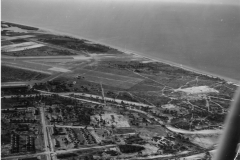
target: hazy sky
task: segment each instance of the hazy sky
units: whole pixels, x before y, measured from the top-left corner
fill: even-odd
[[[128,2],[144,2],[149,3],[149,1],[161,2],[168,3],[183,3],[200,4],[212,4],[229,5],[240,5],[240,0],[88,0],[87,1],[97,2],[101,2],[106,1],[104,2],[118,1],[123,3]],[[48,3],[55,2],[68,1],[66,2],[70,3],[74,1],[86,1],[86,0],[5,0],[1,0],[2,4],[2,8],[6,7],[10,5],[15,5],[13,4],[17,2],[18,3],[26,3],[30,1],[38,1],[38,3],[44,3],[47,5]],[[13,1],[14,3],[12,3]]]

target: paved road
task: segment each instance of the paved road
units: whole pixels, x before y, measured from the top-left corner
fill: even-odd
[[[199,130],[191,131],[177,128],[170,126],[166,126],[166,128],[167,128],[173,132],[185,134],[200,134],[204,135],[215,134],[221,134],[223,130],[219,129],[213,129]]]
[[[50,156],[49,151],[50,153],[49,147],[48,136],[46,126],[45,117],[44,110],[43,106],[41,106],[39,107],[41,115],[42,129],[44,137],[45,151],[48,152],[47,156],[47,160],[50,160]]]
[[[86,126],[73,126],[69,125],[71,126],[67,125],[55,125],[55,128],[56,127],[69,128],[85,128]],[[89,126],[87,126],[87,130],[88,129],[95,129],[93,127]],[[48,127],[53,127],[54,125],[45,125]]]
[[[156,107],[154,106],[145,104],[136,102],[129,101],[125,100],[117,99],[106,97],[105,96],[105,100],[110,101],[114,101],[120,104],[121,104],[122,100],[125,104],[129,104],[139,106],[148,107],[152,108],[150,107]],[[102,96],[95,95],[89,94],[78,93],[74,93],[74,95],[80,95],[86,97],[91,97],[95,98],[102,99]]]
[[[70,96],[72,94],[81,96],[89,98],[91,97],[97,99],[102,99],[102,96],[95,95],[91,94],[75,93],[72,92],[60,93],[49,92],[41,90],[35,90],[40,92],[42,93],[53,94],[57,94],[63,97],[65,97],[77,99],[87,101],[92,103],[103,104],[105,103],[100,103],[95,101],[89,100],[87,100],[83,99]],[[118,99],[116,99],[105,97],[105,100],[110,101],[114,101],[118,103],[119,104],[121,104],[122,100],[125,104],[135,105],[137,106],[148,107],[156,107],[154,106],[148,105],[141,103],[134,102]]]

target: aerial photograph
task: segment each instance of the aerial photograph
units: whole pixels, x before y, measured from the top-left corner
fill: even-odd
[[[228,125],[236,103],[236,93],[240,84],[240,2],[236,0],[1,0],[1,160],[7,160],[234,160],[240,160],[240,123],[238,114],[238,122]],[[226,152],[230,149],[233,155],[227,155],[219,159],[222,146]],[[237,144],[238,148],[233,149],[227,145],[226,138]],[[233,136],[226,137],[228,130]]]

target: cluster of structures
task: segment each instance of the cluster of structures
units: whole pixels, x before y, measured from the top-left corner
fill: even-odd
[[[50,133],[52,133],[52,137],[55,149],[58,150],[72,148],[79,148],[79,146],[90,146],[96,144],[97,144],[97,142],[96,140],[86,128],[63,128],[53,127],[53,132],[51,129]]]
[[[26,136],[26,143],[20,147],[20,136],[17,134],[11,134],[11,153],[27,152],[33,152],[37,151],[35,149],[35,141],[34,137],[30,136]]]
[[[19,108],[15,108],[5,109],[3,105],[1,121],[2,123],[2,139],[3,137],[2,144],[2,154],[5,156],[14,154],[17,155],[25,154],[30,153],[34,153],[43,151],[43,144],[40,142],[43,140],[41,134],[41,128],[39,112],[37,108],[33,107]]]

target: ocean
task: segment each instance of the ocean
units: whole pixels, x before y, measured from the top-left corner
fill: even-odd
[[[170,2],[153,0],[148,1],[138,0],[120,1],[122,0],[24,0],[2,0],[2,20],[45,28],[95,40],[107,44],[131,51],[154,58],[172,62],[224,77],[228,77],[234,81],[240,81],[240,4],[234,3],[238,1],[228,0],[233,3],[224,3],[228,1],[219,0],[222,2],[212,1],[208,3],[190,3],[186,0],[182,2],[170,0]]]

